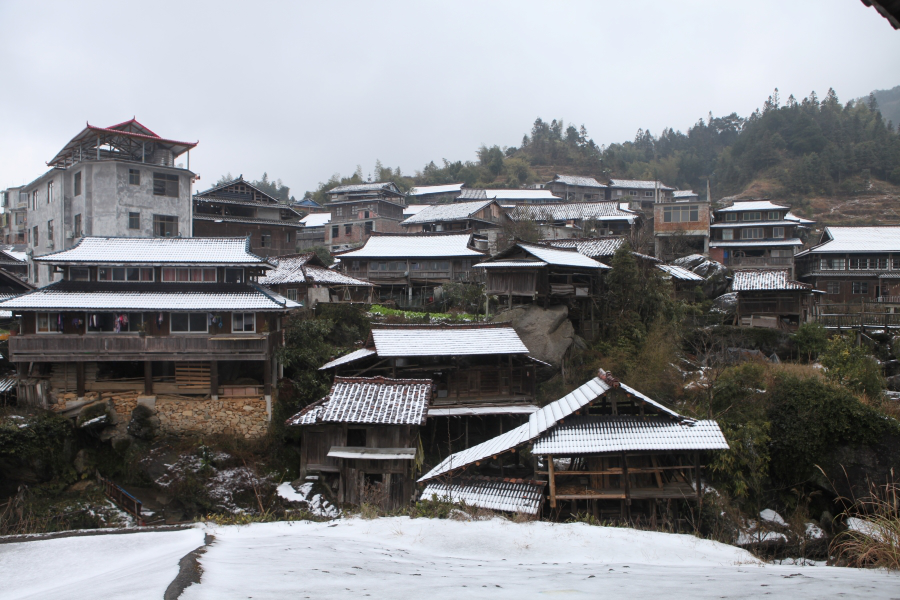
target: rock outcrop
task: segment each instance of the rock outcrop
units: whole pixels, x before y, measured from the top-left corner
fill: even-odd
[[[575,331],[572,323],[568,319],[568,308],[562,304],[545,309],[537,305],[527,305],[514,308],[498,314],[492,320],[496,322],[506,322],[511,324],[529,350],[532,357],[556,366],[560,365],[566,352],[573,343],[575,336]]]

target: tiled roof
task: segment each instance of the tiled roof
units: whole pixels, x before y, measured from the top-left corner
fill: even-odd
[[[552,240],[543,241],[542,243],[557,248],[576,248],[578,252],[591,258],[606,257],[613,256],[620,246],[626,242],[625,238],[620,236],[596,238],[583,238]]]
[[[648,189],[652,190],[657,189],[657,183],[659,191],[674,191],[674,188],[667,186],[661,182],[656,181],[619,179],[610,179],[609,187],[615,188],[636,189]]]
[[[677,200],[678,199],[691,198],[697,198],[700,196],[691,190],[677,190],[673,192],[673,198]]]
[[[300,200],[293,203],[292,206],[302,208],[321,208],[321,205],[313,200],[308,198],[304,198]]]
[[[803,225],[808,225],[815,224],[816,221],[800,217],[795,215],[789,211],[785,214],[784,219],[787,221],[792,221],[798,224]]]
[[[396,187],[393,182],[378,182],[376,183],[370,183],[349,185],[339,186],[332,189],[327,192],[329,194],[337,194],[355,192],[375,191],[384,190],[388,190],[396,192]]]
[[[472,265],[476,268],[536,268],[548,266],[548,263],[541,261],[529,259],[506,259],[489,262],[483,262]]]
[[[303,229],[304,225],[297,220],[296,221],[277,219],[271,219],[225,215],[212,215],[194,212],[193,220],[197,221],[222,222],[253,224],[258,224],[283,227],[291,227],[297,229]]]
[[[609,267],[586,256],[575,250],[551,248],[545,246],[522,243],[521,242],[517,245],[530,254],[551,265],[590,268],[605,269]]]
[[[430,500],[435,496],[441,499],[492,510],[536,515],[539,511],[544,498],[543,490],[547,482],[515,479],[469,477],[467,478],[455,478],[448,482],[434,481],[428,483],[420,496],[421,501]]]
[[[661,270],[673,277],[673,278],[685,281],[705,281],[705,279],[699,275],[691,271],[675,265],[668,265],[662,264],[656,266]]]
[[[748,247],[752,246],[773,247],[802,246],[803,242],[798,238],[789,238],[785,239],[759,240],[710,240],[709,245],[711,248],[720,247]]]
[[[362,348],[349,353],[348,354],[333,360],[318,368],[318,370],[325,370],[366,358],[377,354],[374,350]]]
[[[481,325],[439,325],[433,326],[421,325],[373,327],[371,334],[378,357],[438,356],[465,355],[508,354],[528,354],[528,349],[511,326]]]
[[[605,201],[601,202],[585,202],[539,205],[525,205],[517,206],[510,211],[510,217],[514,220],[557,221],[597,219],[595,220],[623,220],[632,223],[638,216],[635,212],[621,209],[618,202],[612,201]]]
[[[254,284],[202,283],[155,283],[81,282],[64,280],[0,303],[0,310],[48,310],[127,311],[277,311],[299,307],[299,304]]]
[[[484,257],[485,254],[469,247],[471,234],[459,234],[385,235],[372,235],[363,247],[340,254],[342,260],[354,258],[400,258],[461,257]]]
[[[331,213],[311,213],[300,220],[307,228],[314,227],[322,227],[330,222],[331,218]]]
[[[813,289],[811,285],[793,281],[788,279],[788,270],[735,270],[732,285],[732,290],[737,292],[744,291],[779,290],[808,290]]]
[[[460,192],[465,184],[463,183],[458,183],[454,184],[437,185],[427,186],[417,186],[410,189],[408,193],[409,196],[417,196],[433,194],[443,194],[447,193]]]
[[[575,416],[547,431],[534,442],[532,453],[538,455],[557,454],[561,455],[602,453],[630,451],[676,451],[729,449],[728,445],[716,421],[674,421],[667,419],[624,416]]]
[[[434,205],[428,204],[409,204],[404,207],[403,212],[404,216],[408,215],[411,216],[415,215],[429,207]]]
[[[336,377],[328,395],[319,402],[308,407],[287,421],[287,425],[310,425],[320,423],[340,423],[394,425],[424,425],[431,398],[432,381],[428,379],[390,379],[382,377],[366,378],[350,378]]]
[[[785,210],[790,207],[775,204],[767,200],[760,200],[758,201],[736,201],[730,206],[713,211],[717,213],[727,212],[750,211]]]
[[[822,238],[823,242],[807,251],[814,253],[850,252],[900,252],[900,226],[884,226],[882,227],[826,227]]]
[[[403,221],[401,225],[447,221],[466,220],[472,218],[472,216],[494,202],[493,200],[482,200],[471,202],[462,202],[430,205]]]
[[[277,266],[258,279],[259,283],[266,286],[289,283],[310,283],[332,285],[364,286],[371,287],[371,283],[359,280],[316,264],[307,264],[312,260],[317,260],[314,253],[304,253],[306,254],[275,257],[268,259]]]
[[[472,189],[464,188],[459,197],[459,201],[468,200],[493,199],[500,201],[506,201],[521,200],[535,202],[562,202],[563,199],[553,195],[549,190],[531,190],[509,189]]]
[[[729,228],[760,227],[761,226],[779,226],[781,227],[798,225],[797,221],[788,220],[774,221],[769,221],[762,219],[757,221],[721,222],[717,222],[710,225],[712,229]]]
[[[115,265],[130,264],[155,265],[224,265],[270,267],[264,259],[250,252],[249,238],[136,238],[114,237],[84,237],[72,248],[45,255],[33,257],[36,262],[55,264],[111,264]]]
[[[557,182],[572,186],[600,188],[607,188],[608,186],[600,183],[592,177],[564,175],[557,174],[551,183]]]

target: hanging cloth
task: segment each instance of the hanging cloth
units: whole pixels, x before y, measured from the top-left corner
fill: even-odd
[[[63,332],[64,328],[63,321],[63,317],[62,313],[58,313],[58,317],[57,328],[58,332]]]
[[[158,327],[162,327],[164,318],[163,315],[163,313],[159,312],[161,313],[158,313],[157,321],[157,325]]]

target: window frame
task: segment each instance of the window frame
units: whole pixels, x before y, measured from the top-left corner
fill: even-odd
[[[272,230],[260,230],[260,247],[265,248],[272,248]]]
[[[335,239],[339,237],[340,237],[340,230],[339,225],[332,225],[331,228],[331,239]]]
[[[734,241],[734,229],[729,228],[721,230],[722,236],[722,241]]]
[[[139,210],[137,212],[129,211],[128,214],[128,230],[141,230],[140,221],[141,214]]]
[[[772,238],[777,239],[785,239],[785,227],[772,227]]]
[[[238,267],[225,267],[223,274],[223,283],[232,283],[241,284],[246,283],[246,274],[245,269]],[[238,281],[229,281],[229,274],[236,271],[240,272],[240,276]]]
[[[54,334],[58,335],[64,333],[59,331],[55,328],[57,325],[60,311],[52,311],[50,312],[37,312],[35,318],[35,333],[38,335],[50,335]],[[47,316],[48,331],[40,331],[41,321],[42,314]],[[50,315],[54,315],[54,319],[50,319]]]
[[[169,330],[170,334],[185,335],[197,334],[200,335],[209,333],[209,319],[207,313],[187,312],[171,312],[169,315]],[[176,316],[184,315],[188,318],[188,330],[176,330],[174,326],[176,318]],[[192,329],[191,316],[199,315],[203,317],[205,327],[202,331]]]
[[[90,275],[91,269],[87,267],[69,267],[68,276],[69,280],[74,281],[91,281]],[[73,276],[77,272],[79,273],[83,272],[86,274],[86,278],[77,278]]]
[[[153,237],[166,238],[179,236],[179,221],[178,216],[172,215],[153,214]],[[174,233],[170,235],[164,235],[160,233],[163,225],[167,226],[174,224]]]
[[[250,312],[234,312],[232,315],[232,333],[245,333],[256,334],[256,313]],[[247,315],[250,315],[252,319],[252,330],[247,330],[246,328],[236,329],[236,319],[240,316],[243,324],[245,324]]]
[[[761,211],[745,211],[742,216],[742,221],[762,221],[761,215]]]
[[[776,211],[768,211],[767,216],[767,220],[774,221],[781,220],[780,212]]]
[[[837,295],[841,294],[841,281],[826,281],[825,284],[825,291],[827,295]]]
[[[128,174],[129,180],[129,185],[140,185],[141,173],[140,169],[130,169]]]
[[[741,240],[759,240],[764,239],[765,234],[764,232],[764,228],[760,227],[749,227],[741,229]]]
[[[869,295],[869,282],[861,282],[853,281],[851,287],[851,295]]]
[[[735,222],[738,220],[737,217],[737,213],[731,212],[727,212],[729,213],[725,213],[725,221],[730,222]]]
[[[216,267],[161,267],[161,283],[217,283],[218,274]],[[194,279],[195,274],[199,271],[199,279]],[[212,273],[212,279],[207,279],[207,275]],[[169,278],[170,275],[175,278]]]
[[[74,237],[82,237],[83,233],[83,228],[82,215],[83,214],[79,213],[74,215],[73,226],[73,233]]]
[[[158,172],[153,172],[153,195],[178,198],[180,197],[180,178],[177,174],[173,174]]]
[[[47,204],[51,204],[53,201],[53,196],[54,182],[51,180],[47,182]]]
[[[126,334],[139,334],[141,329],[141,325],[149,321],[146,317],[146,313],[142,311],[137,312],[121,311],[116,311],[112,312],[106,311],[91,311],[84,314],[84,331],[85,335],[106,335],[113,334],[117,335]],[[93,314],[112,315],[114,320],[120,315],[124,314],[128,315],[128,329],[117,332],[114,330],[92,330],[90,326],[90,316]],[[140,323],[132,328],[133,319],[131,317],[137,314],[140,318]]]
[[[80,171],[74,174],[73,179],[73,186],[74,196],[80,196],[82,193],[82,172]]]

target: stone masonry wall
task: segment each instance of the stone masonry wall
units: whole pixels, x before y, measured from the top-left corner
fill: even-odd
[[[195,400],[175,397],[157,396],[156,409],[162,432],[175,435],[218,434],[237,435],[246,438],[260,437],[266,433],[268,425],[265,400],[263,396],[243,397],[219,397],[219,400],[203,399]]]

